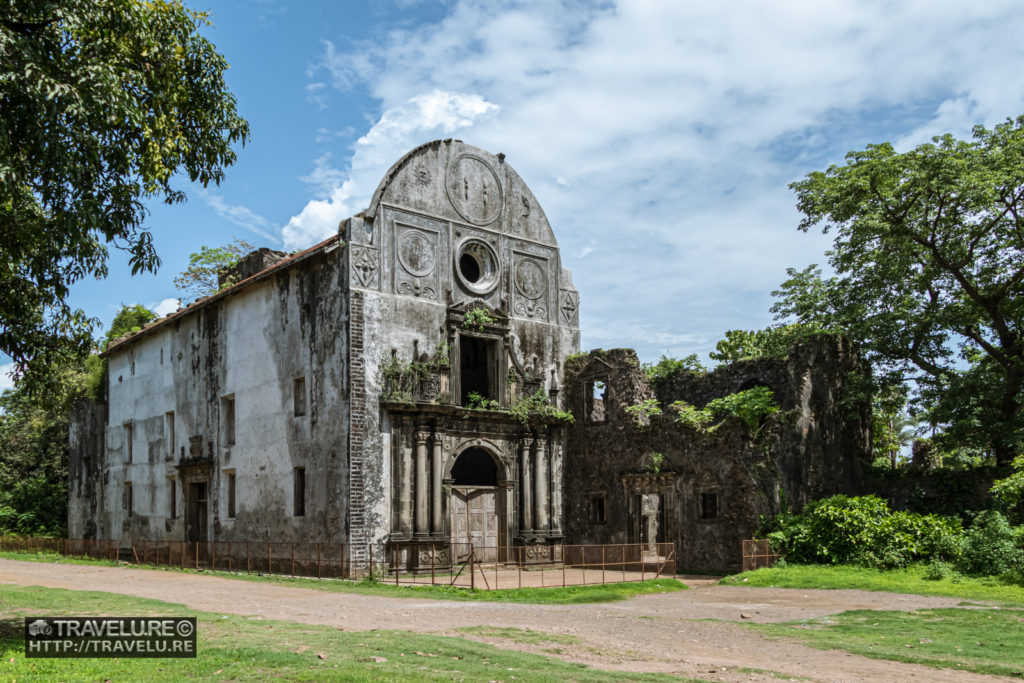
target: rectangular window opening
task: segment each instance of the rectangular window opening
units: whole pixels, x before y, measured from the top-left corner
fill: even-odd
[[[131,482],[125,482],[125,498],[124,496],[125,507],[127,511],[127,517],[130,518],[133,516],[133,491]]]
[[[175,445],[175,414],[172,410],[165,413],[165,430],[167,449],[167,459],[171,459],[174,457]]]
[[[235,518],[236,514],[236,475],[234,471],[226,471],[227,479],[227,517],[231,519]]]
[[[710,492],[701,493],[701,518],[707,520],[718,518],[718,497],[716,493]]]
[[[124,429],[125,451],[126,462],[130,464],[133,459],[133,427],[132,423],[124,423]]]
[[[305,516],[305,467],[296,467],[293,472],[294,484],[294,516],[298,517]]]
[[[294,414],[297,417],[305,415],[306,411],[306,397],[305,380],[303,376],[294,380],[293,394]]]
[[[604,492],[599,494],[591,494],[588,504],[589,514],[589,522],[597,524],[603,524],[607,522],[606,513],[606,500]]]
[[[497,400],[496,363],[497,346],[496,342],[470,336],[462,335],[460,339],[460,382],[462,397],[461,405],[471,405],[470,394],[478,395],[482,399]]]
[[[585,386],[586,421],[590,423],[602,423],[606,421],[607,413],[607,378],[596,378],[586,381]]]
[[[227,396],[222,399],[223,418],[224,440],[227,445],[235,445],[235,396]]]
[[[176,491],[176,479],[173,477],[168,477],[169,485],[169,518],[173,520],[177,518]]]

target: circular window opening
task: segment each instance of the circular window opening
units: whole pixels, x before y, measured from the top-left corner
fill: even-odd
[[[479,239],[466,239],[460,246],[455,255],[455,269],[462,286],[474,294],[483,295],[492,291],[498,284],[500,271],[497,253],[491,245]]]
[[[459,270],[465,279],[472,283],[476,283],[480,279],[481,271],[479,262],[470,254],[466,253],[461,256],[459,263]]]

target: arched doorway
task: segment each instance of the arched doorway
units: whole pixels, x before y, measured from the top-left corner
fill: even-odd
[[[458,456],[451,469],[452,488],[451,503],[452,524],[451,522],[453,556],[458,562],[468,558],[471,546],[475,552],[476,559],[483,561],[496,561],[499,542],[500,516],[500,503],[498,493],[498,464],[488,451],[478,447],[470,447]]]

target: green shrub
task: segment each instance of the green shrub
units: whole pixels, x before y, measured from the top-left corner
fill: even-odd
[[[885,501],[875,496],[853,497],[840,495],[809,503],[800,515],[784,514],[772,521],[773,530],[767,535],[774,549],[784,555],[789,562],[801,564],[851,564],[872,567],[902,567],[911,563],[935,559],[955,562],[959,554],[961,529],[958,521],[944,517],[890,510]]]
[[[960,576],[953,565],[945,561],[933,559],[925,568],[924,578],[931,581],[950,580],[955,580]]]
[[[1017,570],[1024,570],[1024,527],[1012,528],[998,511],[989,510],[979,513],[964,535],[961,556],[957,565],[959,570],[966,574],[981,575],[998,575]]]

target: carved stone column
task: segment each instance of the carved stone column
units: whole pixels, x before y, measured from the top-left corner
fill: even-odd
[[[431,505],[432,514],[431,521],[431,530],[434,535],[439,535],[443,534],[442,511],[442,484],[443,462],[443,435],[435,432],[432,445]]]
[[[521,493],[520,506],[522,513],[522,532],[531,533],[533,528],[532,501],[532,485],[530,448],[533,440],[527,436],[523,436],[520,446],[521,470]]]
[[[411,444],[407,441],[410,425],[404,424],[398,434],[398,462],[399,484],[398,494],[399,512],[399,531],[406,537],[411,536],[413,525],[413,519],[412,498],[414,494],[413,481],[413,450]]]
[[[554,433],[551,443],[551,459],[550,470],[551,492],[551,530],[553,534],[561,536],[562,527],[562,485],[563,451],[564,433],[559,429]]]
[[[534,517],[535,529],[539,532],[545,532],[549,531],[548,492],[548,477],[547,444],[546,438],[538,437],[535,441],[536,455],[535,453],[536,462],[534,474],[535,482],[535,513]]]
[[[427,445],[430,435],[428,431],[416,431],[415,436],[416,447],[415,452],[415,532],[417,537],[426,537],[429,532],[428,482]]]

